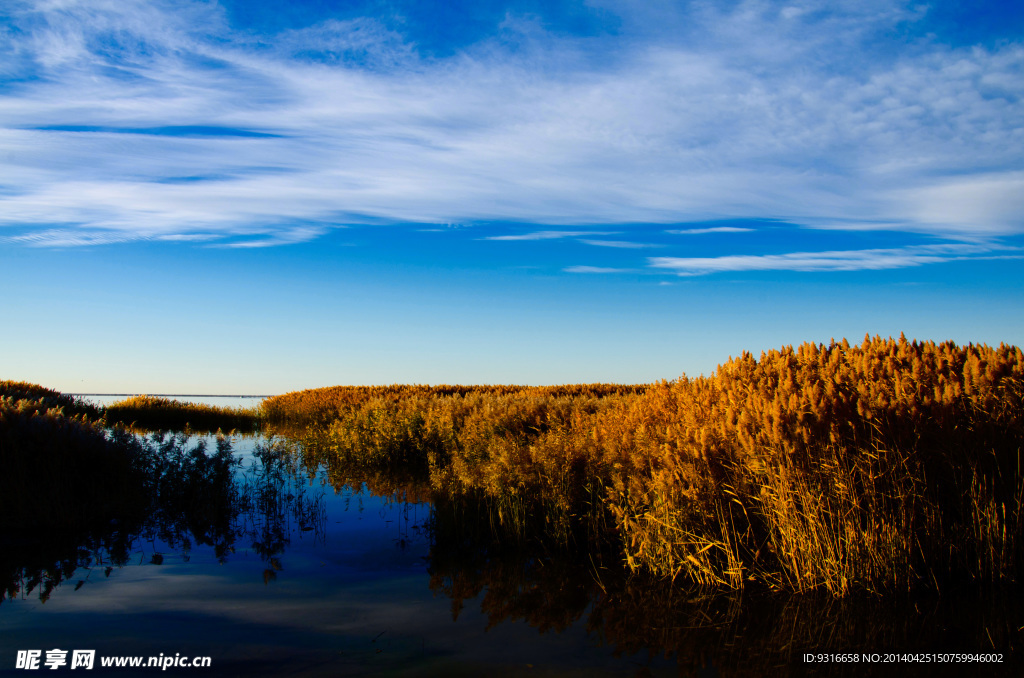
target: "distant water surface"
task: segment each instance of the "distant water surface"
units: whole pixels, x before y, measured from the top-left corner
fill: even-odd
[[[222,407],[239,408],[237,407],[250,408],[260,404],[270,395],[205,395],[183,394],[161,394],[157,393],[139,394],[134,393],[114,394],[99,394],[77,393],[71,395],[87,400],[97,405],[106,406],[136,395],[147,395],[200,404]]]

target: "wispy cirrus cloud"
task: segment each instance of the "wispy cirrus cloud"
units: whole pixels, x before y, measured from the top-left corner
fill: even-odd
[[[145,135],[158,136],[193,138],[212,137],[229,138],[233,137],[252,138],[258,138],[279,137],[280,135],[245,129],[217,126],[187,125],[173,125],[145,128],[92,125],[44,125],[26,128],[26,129],[42,131]]]
[[[811,252],[798,252],[774,255],[736,255],[701,258],[671,257],[648,257],[649,267],[666,269],[682,276],[692,276],[723,272],[762,271],[785,271],[808,272],[877,270],[905,268],[952,261],[1003,258],[1024,258],[1021,247],[952,243],[944,244],[913,246],[898,248]]]
[[[898,230],[981,238],[1023,232],[1021,197],[1024,193],[1024,45],[1019,39],[961,47],[924,37],[894,50],[885,37],[923,21],[927,10],[901,2],[829,3],[808,1],[797,7],[765,2],[677,7],[598,2],[621,22],[620,31],[588,37],[559,35],[511,14],[497,33],[443,58],[424,58],[405,35],[373,16],[260,34],[235,28],[217,3],[66,0],[46,3],[10,2],[0,39],[2,91],[0,103],[0,223],[25,236],[54,229],[106,235],[111,241],[218,233],[229,240],[262,228],[270,245],[316,237],[334,225],[357,222],[474,223],[505,220],[541,226],[536,233],[494,237],[503,241],[609,235],[575,228],[739,218],[778,219],[807,226],[881,223]],[[736,232],[719,227],[678,234]]]
[[[267,235],[262,237],[258,236],[245,239],[217,243],[212,246],[237,249],[246,249],[270,247],[300,243],[312,240],[324,234],[327,229],[320,227],[307,227],[297,226],[285,229],[281,228],[273,230]]]
[[[633,271],[633,269],[608,267],[601,267],[582,265],[577,265],[564,268],[563,271],[568,273],[597,274],[628,273]]]
[[[754,229],[742,227],[730,227],[723,226],[719,227],[713,227],[686,229],[679,229],[665,230],[666,233],[678,235],[697,235],[723,233],[742,233],[755,231]]]
[[[645,243],[626,241],[600,240],[587,239],[580,239],[580,242],[590,245],[595,246],[623,249],[642,249],[663,247],[663,245],[654,243]]]
[[[0,241],[15,244],[20,244],[32,247],[71,247],[105,245],[127,242],[141,238],[133,235],[107,230],[94,231],[79,229],[68,229],[46,229],[13,236],[0,236]]]
[[[509,241],[557,240],[555,239],[578,238],[583,236],[604,235],[611,235],[615,233],[611,232],[589,231],[537,231],[528,233],[485,237],[484,240]]]

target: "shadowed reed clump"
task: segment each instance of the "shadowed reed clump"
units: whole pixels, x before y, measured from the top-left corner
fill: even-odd
[[[187,435],[154,434],[145,439],[120,428],[109,429],[80,415],[66,418],[60,409],[48,409],[37,400],[0,399],[0,460],[6,472],[0,476],[0,539],[12,538],[19,542],[102,544],[110,554],[118,552],[126,534],[151,533],[170,545],[209,544],[221,555],[230,546],[230,536],[224,529],[239,511],[233,476],[235,464],[229,441],[220,436],[212,454],[203,439],[190,444]]]
[[[121,424],[129,427],[147,430],[189,430],[195,432],[213,432],[221,430],[255,431],[259,425],[261,417],[260,407],[244,408],[232,408],[178,401],[173,399],[143,395],[138,395],[111,404],[105,408],[104,415],[108,425]]]
[[[399,471],[428,478],[437,498],[466,505],[464,513],[487,517],[498,540],[541,538],[551,544],[617,552],[629,568],[667,579],[735,589],[753,582],[791,591],[823,589],[839,597],[859,589],[879,592],[944,587],[955,581],[996,582],[1017,578],[1024,554],[1024,468],[1024,359],[1019,348],[910,342],[866,337],[862,344],[805,345],[729,360],[710,376],[642,386],[488,387],[338,387],[288,394],[265,401],[268,421],[303,429],[304,455],[363,471]]]
[[[235,464],[228,441],[219,437],[215,453],[207,453],[205,440],[189,445],[187,437],[155,434],[146,440],[121,428],[106,428],[102,419],[94,421],[87,416],[92,406],[77,407],[77,402],[47,389],[22,383],[2,382],[0,400],[0,463],[5,472],[0,475],[0,538],[55,543],[73,541],[78,543],[109,542],[111,554],[119,550],[115,543],[129,532],[140,533],[145,529],[157,530],[162,539],[172,545],[186,539],[212,544],[219,539],[217,526],[230,522],[234,499],[233,468]],[[112,524],[120,537],[110,537]]]
[[[138,442],[128,432],[107,430],[88,416],[96,413],[68,397],[41,387],[24,388],[24,383],[0,382],[0,478],[0,531],[28,531],[36,529],[58,529],[77,530],[104,523],[113,518],[141,512],[145,504],[147,458]]]
[[[106,575],[137,557],[142,544],[158,541],[166,548],[188,554],[195,544],[210,546],[220,562],[226,561],[238,540],[245,540],[267,564],[264,579],[281,568],[280,556],[289,542],[292,520],[300,530],[323,534],[324,511],[321,493],[307,491],[295,478],[295,464],[273,440],[259,444],[254,452],[255,463],[239,475],[230,440],[218,434],[214,449],[185,433],[153,433],[144,437],[119,428],[108,429],[79,415],[67,418],[59,408],[47,408],[46,402],[4,396],[0,401],[0,459],[7,473],[0,475],[0,601],[36,591],[45,603],[55,588],[81,568],[106,567]],[[152,564],[159,564],[163,557],[159,552],[152,554]]]

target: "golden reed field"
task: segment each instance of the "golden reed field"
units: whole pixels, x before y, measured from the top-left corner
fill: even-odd
[[[866,337],[861,344],[804,345],[731,359],[710,376],[647,385],[334,387],[290,393],[265,400],[262,415],[267,424],[300,439],[307,460],[326,463],[337,483],[399,473],[411,489],[445,502],[465,502],[467,512],[483,510],[502,540],[543,539],[552,544],[618,554],[630,569],[681,583],[733,588],[755,585],[790,591],[823,590],[839,597],[856,591],[893,592],[1015,580],[1024,556],[1022,447],[1024,443],[1024,358],[1020,348],[909,341]]]

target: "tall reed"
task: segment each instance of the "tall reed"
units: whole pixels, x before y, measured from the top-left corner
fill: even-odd
[[[606,421],[604,452],[617,470],[608,499],[623,531],[629,563],[666,576],[737,586],[752,580],[791,590],[824,588],[839,596],[853,589],[904,590],[923,584],[939,587],[957,579],[996,581],[1014,577],[1021,566],[1024,486],[1021,459],[1024,432],[1024,359],[1019,348],[909,342],[866,338],[862,344],[805,345],[762,354],[760,361],[746,354],[723,365],[711,378],[664,383]]]

